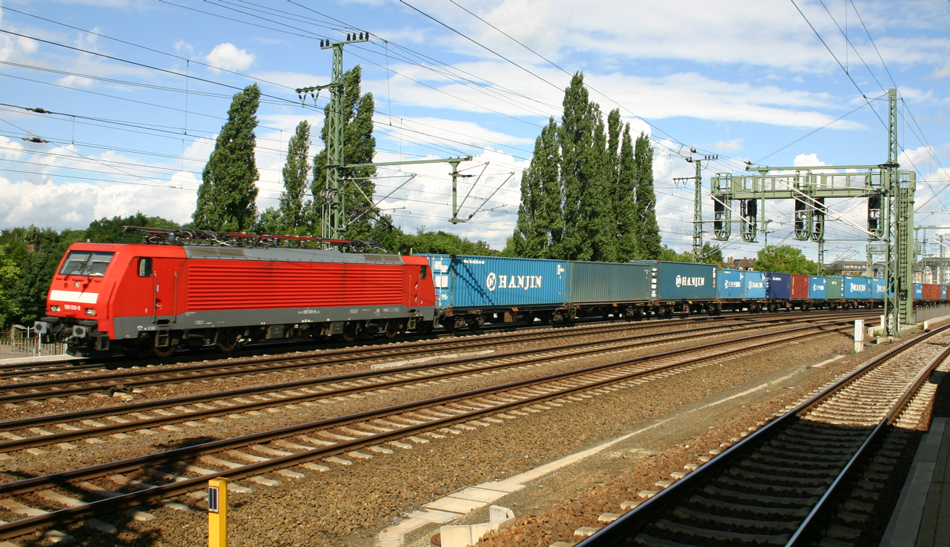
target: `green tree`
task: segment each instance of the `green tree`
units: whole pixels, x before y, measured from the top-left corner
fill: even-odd
[[[148,227],[157,228],[179,228],[178,223],[159,217],[149,217],[138,211],[136,214],[128,217],[114,217],[110,219],[104,218],[93,221],[85,231],[85,238],[92,242],[103,243],[142,243],[142,235],[132,232],[127,233],[122,230],[124,226]]]
[[[218,231],[249,231],[257,220],[257,214],[255,201],[258,193],[256,182],[259,176],[255,161],[255,151],[256,139],[254,131],[258,124],[256,113],[259,106],[261,92],[256,83],[234,95],[228,114],[228,118],[217,139],[215,147],[204,169],[198,192],[197,206],[193,216],[194,228]]]
[[[44,314],[47,293],[56,268],[68,245],[73,242],[84,238],[85,232],[69,232],[68,239],[50,229],[41,229],[35,226],[27,228],[17,228],[3,231],[0,235],[0,244],[4,247],[3,256],[0,260],[0,267],[7,273],[0,276],[5,278],[0,283],[2,291],[2,326],[6,327],[13,323],[30,324]],[[11,271],[16,271],[15,279],[7,277]]]
[[[561,189],[559,184],[558,167],[560,156],[557,138],[557,122],[550,117],[548,125],[544,127],[536,140],[534,152],[531,163],[522,175],[521,192],[521,201],[516,229],[506,248],[506,252],[510,256],[530,258],[548,258],[551,246],[560,240],[561,212]]]
[[[595,116],[599,117],[599,107],[595,108],[590,104],[588,92],[583,81],[583,75],[578,72],[573,76],[570,86],[566,89],[563,104],[562,122],[558,133],[561,152],[560,174],[563,197],[563,236],[553,258],[573,260],[590,260],[593,255],[593,245],[583,224],[588,216],[583,208],[587,202],[585,194],[598,175],[597,151],[595,149],[594,132],[597,127]]]
[[[701,250],[701,258],[700,262],[708,264],[714,264],[722,267],[726,267],[721,248],[717,245],[713,245],[709,243],[704,243]]]
[[[426,231],[424,227],[420,227],[414,235],[403,234],[394,252],[421,254],[448,254],[490,256],[496,254],[485,241],[473,242],[467,239],[441,231],[434,232]]]
[[[279,209],[269,208],[262,213],[260,231],[278,234],[302,235],[311,233],[308,221],[311,205],[309,200],[305,200],[308,190],[307,181],[310,171],[309,151],[310,125],[306,120],[299,122],[294,135],[289,140],[287,158],[282,172],[284,184],[284,190],[279,199]]]
[[[640,258],[647,259],[655,259],[661,255],[661,239],[655,213],[656,203],[652,163],[653,159],[653,151],[649,137],[643,132],[636,141],[634,153],[637,171],[636,182],[636,212],[638,225],[637,229],[640,235]]]
[[[358,164],[371,163],[375,154],[375,140],[373,133],[374,98],[370,92],[360,96],[361,68],[357,66],[344,73],[342,80],[344,92],[341,110],[344,120],[344,164]],[[340,170],[345,212],[344,223],[344,237],[351,239],[372,239],[374,234],[372,219],[379,217],[379,210],[373,207],[375,166]],[[326,146],[314,157],[312,190],[313,200],[314,235],[321,236],[321,227],[324,220],[323,210],[326,202],[328,150]],[[321,134],[322,141],[327,144],[328,124],[324,123]],[[325,119],[330,119],[330,105],[325,106]]]
[[[21,276],[21,271],[10,251],[7,245],[0,245],[0,328],[4,328],[8,327],[19,319],[20,313],[19,303],[15,293],[15,288],[17,281]]]
[[[588,176],[582,188],[581,197],[582,220],[580,232],[590,247],[590,253],[585,259],[608,262],[617,261],[616,242],[617,227],[612,202],[615,197],[611,195],[612,184],[615,179],[616,149],[611,149],[608,143],[610,139],[608,133],[614,129],[606,129],[600,107],[595,103],[591,103],[590,112],[592,123],[592,147],[590,157],[592,163],[588,170]],[[616,114],[615,123],[619,124],[619,110]]]
[[[814,275],[818,270],[818,265],[804,257],[800,249],[787,245],[780,246],[768,246],[759,251],[754,267],[755,271],[763,271],[794,274],[807,274]]]
[[[636,202],[637,184],[637,166],[629,124],[624,127],[619,157],[619,165],[617,177],[616,190],[612,198],[614,205],[614,215],[617,226],[617,260],[624,262],[642,257],[640,225],[641,224]]]

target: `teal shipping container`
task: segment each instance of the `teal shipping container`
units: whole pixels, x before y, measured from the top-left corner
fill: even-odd
[[[579,305],[609,303],[624,303],[647,302],[651,300],[652,288],[652,268],[648,264],[626,263],[609,263],[578,261],[571,264],[570,286],[571,302]]]

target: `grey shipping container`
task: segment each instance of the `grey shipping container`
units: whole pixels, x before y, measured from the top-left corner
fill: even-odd
[[[571,263],[571,302],[580,305],[589,304],[646,302],[651,300],[652,269],[650,265],[630,263],[607,263],[578,261]]]

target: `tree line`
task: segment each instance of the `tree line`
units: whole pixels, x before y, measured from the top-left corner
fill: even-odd
[[[656,201],[653,185],[653,152],[649,137],[642,133],[633,141],[629,124],[622,124],[619,108],[609,112],[605,120],[599,105],[591,101],[581,73],[576,73],[565,93],[560,123],[551,118],[536,140],[531,164],[523,173],[517,226],[506,247],[505,254],[522,257],[621,262],[638,259],[659,259],[663,252],[655,211]]]

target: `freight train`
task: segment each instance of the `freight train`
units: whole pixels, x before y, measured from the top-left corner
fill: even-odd
[[[408,331],[425,333],[440,325],[452,333],[464,328],[475,330],[487,323],[568,323],[577,318],[596,316],[633,320],[677,314],[829,308],[877,307],[883,303],[885,281],[876,278],[796,275],[724,269],[712,265],[656,261],[616,263],[433,254],[407,256],[282,247],[185,245],[171,237],[162,244],[117,244],[77,243],[68,248],[48,290],[47,315],[35,324],[37,331],[66,342],[71,355],[105,355],[115,351],[138,356],[168,356],[179,347],[200,348],[211,346],[226,352],[247,341],[301,338],[352,340],[377,336],[395,337]],[[915,300],[934,303],[947,301],[947,286],[918,284]]]

